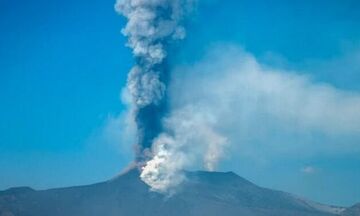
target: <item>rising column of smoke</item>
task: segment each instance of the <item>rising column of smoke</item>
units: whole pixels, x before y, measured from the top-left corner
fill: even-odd
[[[137,151],[136,158],[137,162],[144,162],[149,158],[146,154],[151,147],[153,140],[159,135],[162,129],[161,120],[166,110],[166,91],[167,85],[168,67],[166,63],[167,52],[170,46],[173,41],[185,38],[185,28],[180,24],[186,10],[190,4],[190,0],[118,0],[115,6],[117,12],[126,17],[128,21],[126,25],[122,30],[123,34],[128,37],[128,45],[133,51],[136,61],[136,65],[129,71],[127,86],[128,90],[132,97],[134,119],[136,123],[137,131]]]
[[[185,35],[185,30],[181,25],[182,18],[187,10],[192,6],[193,0],[118,0],[115,9],[129,20],[123,30],[123,34],[129,38],[128,45],[132,49],[136,60],[136,64],[129,73],[127,86],[132,98],[133,112],[138,134],[138,141],[137,164],[142,166],[141,179],[150,186],[152,190],[163,193],[172,193],[184,179],[183,170],[194,164],[202,163],[207,170],[214,170],[217,162],[222,155],[222,147],[228,142],[225,138],[216,132],[213,125],[217,120],[202,107],[197,105],[190,105],[174,110],[167,110],[166,91],[168,84],[169,69],[167,65],[167,53],[173,41],[183,39]]]

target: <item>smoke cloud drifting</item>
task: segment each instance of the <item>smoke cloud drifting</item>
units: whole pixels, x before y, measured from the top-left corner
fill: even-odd
[[[194,64],[178,66],[172,74],[170,90],[171,100],[171,109],[176,110],[189,104],[204,108],[202,112],[206,111],[208,115],[218,118],[210,126],[227,138],[226,159],[231,160],[231,165],[227,164],[227,169],[235,170],[240,167],[234,164],[242,164],[246,163],[255,164],[269,163],[280,158],[305,158],[315,154],[328,155],[360,151],[359,139],[360,125],[360,92],[340,89],[328,83],[315,81],[305,73],[293,70],[283,69],[264,64],[252,54],[233,44],[220,44],[207,51],[205,57]],[[181,89],[188,89],[182,92]]]

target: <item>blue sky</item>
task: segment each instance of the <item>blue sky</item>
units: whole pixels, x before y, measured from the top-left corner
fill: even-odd
[[[111,178],[132,160],[131,147],[126,146],[117,139],[103,139],[102,134],[109,119],[122,113],[125,108],[120,99],[121,91],[126,81],[126,75],[133,62],[130,50],[124,46],[125,38],[119,33],[125,21],[113,11],[114,2],[109,0],[73,1],[46,0],[20,1],[1,0],[0,5],[0,146],[0,190],[13,186],[27,185],[37,188],[44,188],[86,184]],[[325,83],[343,91],[358,93],[360,89],[360,66],[359,62],[360,42],[360,4],[356,1],[298,1],[290,3],[286,1],[229,1],[205,0],[200,2],[193,16],[189,18],[187,39],[182,42],[181,48],[174,59],[181,64],[190,64],[200,61],[212,46],[221,43],[235,44],[253,55],[261,63],[308,75],[314,82]],[[284,190],[319,201],[335,204],[349,205],[360,200],[360,170],[359,147],[342,151],[326,151],[318,147],[310,147],[308,156],[302,157],[275,154],[266,165],[253,166],[253,160],[245,158],[240,160],[228,159],[220,167],[234,170],[239,174],[263,186]],[[280,127],[274,127],[272,134],[277,135],[283,140],[311,139],[312,143],[342,143],[336,140],[358,144],[360,140],[356,134],[328,135],[311,131],[284,137]]]

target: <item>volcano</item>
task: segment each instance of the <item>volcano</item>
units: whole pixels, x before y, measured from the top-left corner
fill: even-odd
[[[260,216],[292,216],[296,215],[309,216],[355,215],[358,210],[358,205],[347,209],[345,208],[325,205],[299,198],[291,194],[260,187],[241,177],[232,172],[206,172],[202,171],[192,172],[186,172],[186,180],[173,195],[167,196],[151,191],[149,187],[140,180],[138,169],[132,169],[115,178],[105,182],[90,185],[44,190],[34,190],[28,187],[13,188],[0,192],[0,216],[118,216],[122,215],[131,216],[216,216],[220,215],[227,216],[249,215]]]

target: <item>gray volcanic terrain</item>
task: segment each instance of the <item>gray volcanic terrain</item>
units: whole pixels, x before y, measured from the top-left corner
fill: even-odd
[[[268,189],[260,187],[246,180],[231,172],[187,172],[187,181],[179,188],[178,192],[171,196],[166,196],[150,191],[148,186],[140,180],[138,170],[133,169],[109,181],[91,185],[37,191],[27,187],[13,188],[0,192],[0,216],[117,216],[121,215],[132,216],[198,216],[202,215],[211,216],[221,215],[226,216],[250,215],[259,216],[292,216],[296,215],[313,216],[348,215],[359,215],[359,207],[357,206],[347,209],[319,204],[314,202],[304,200],[287,193]]]

